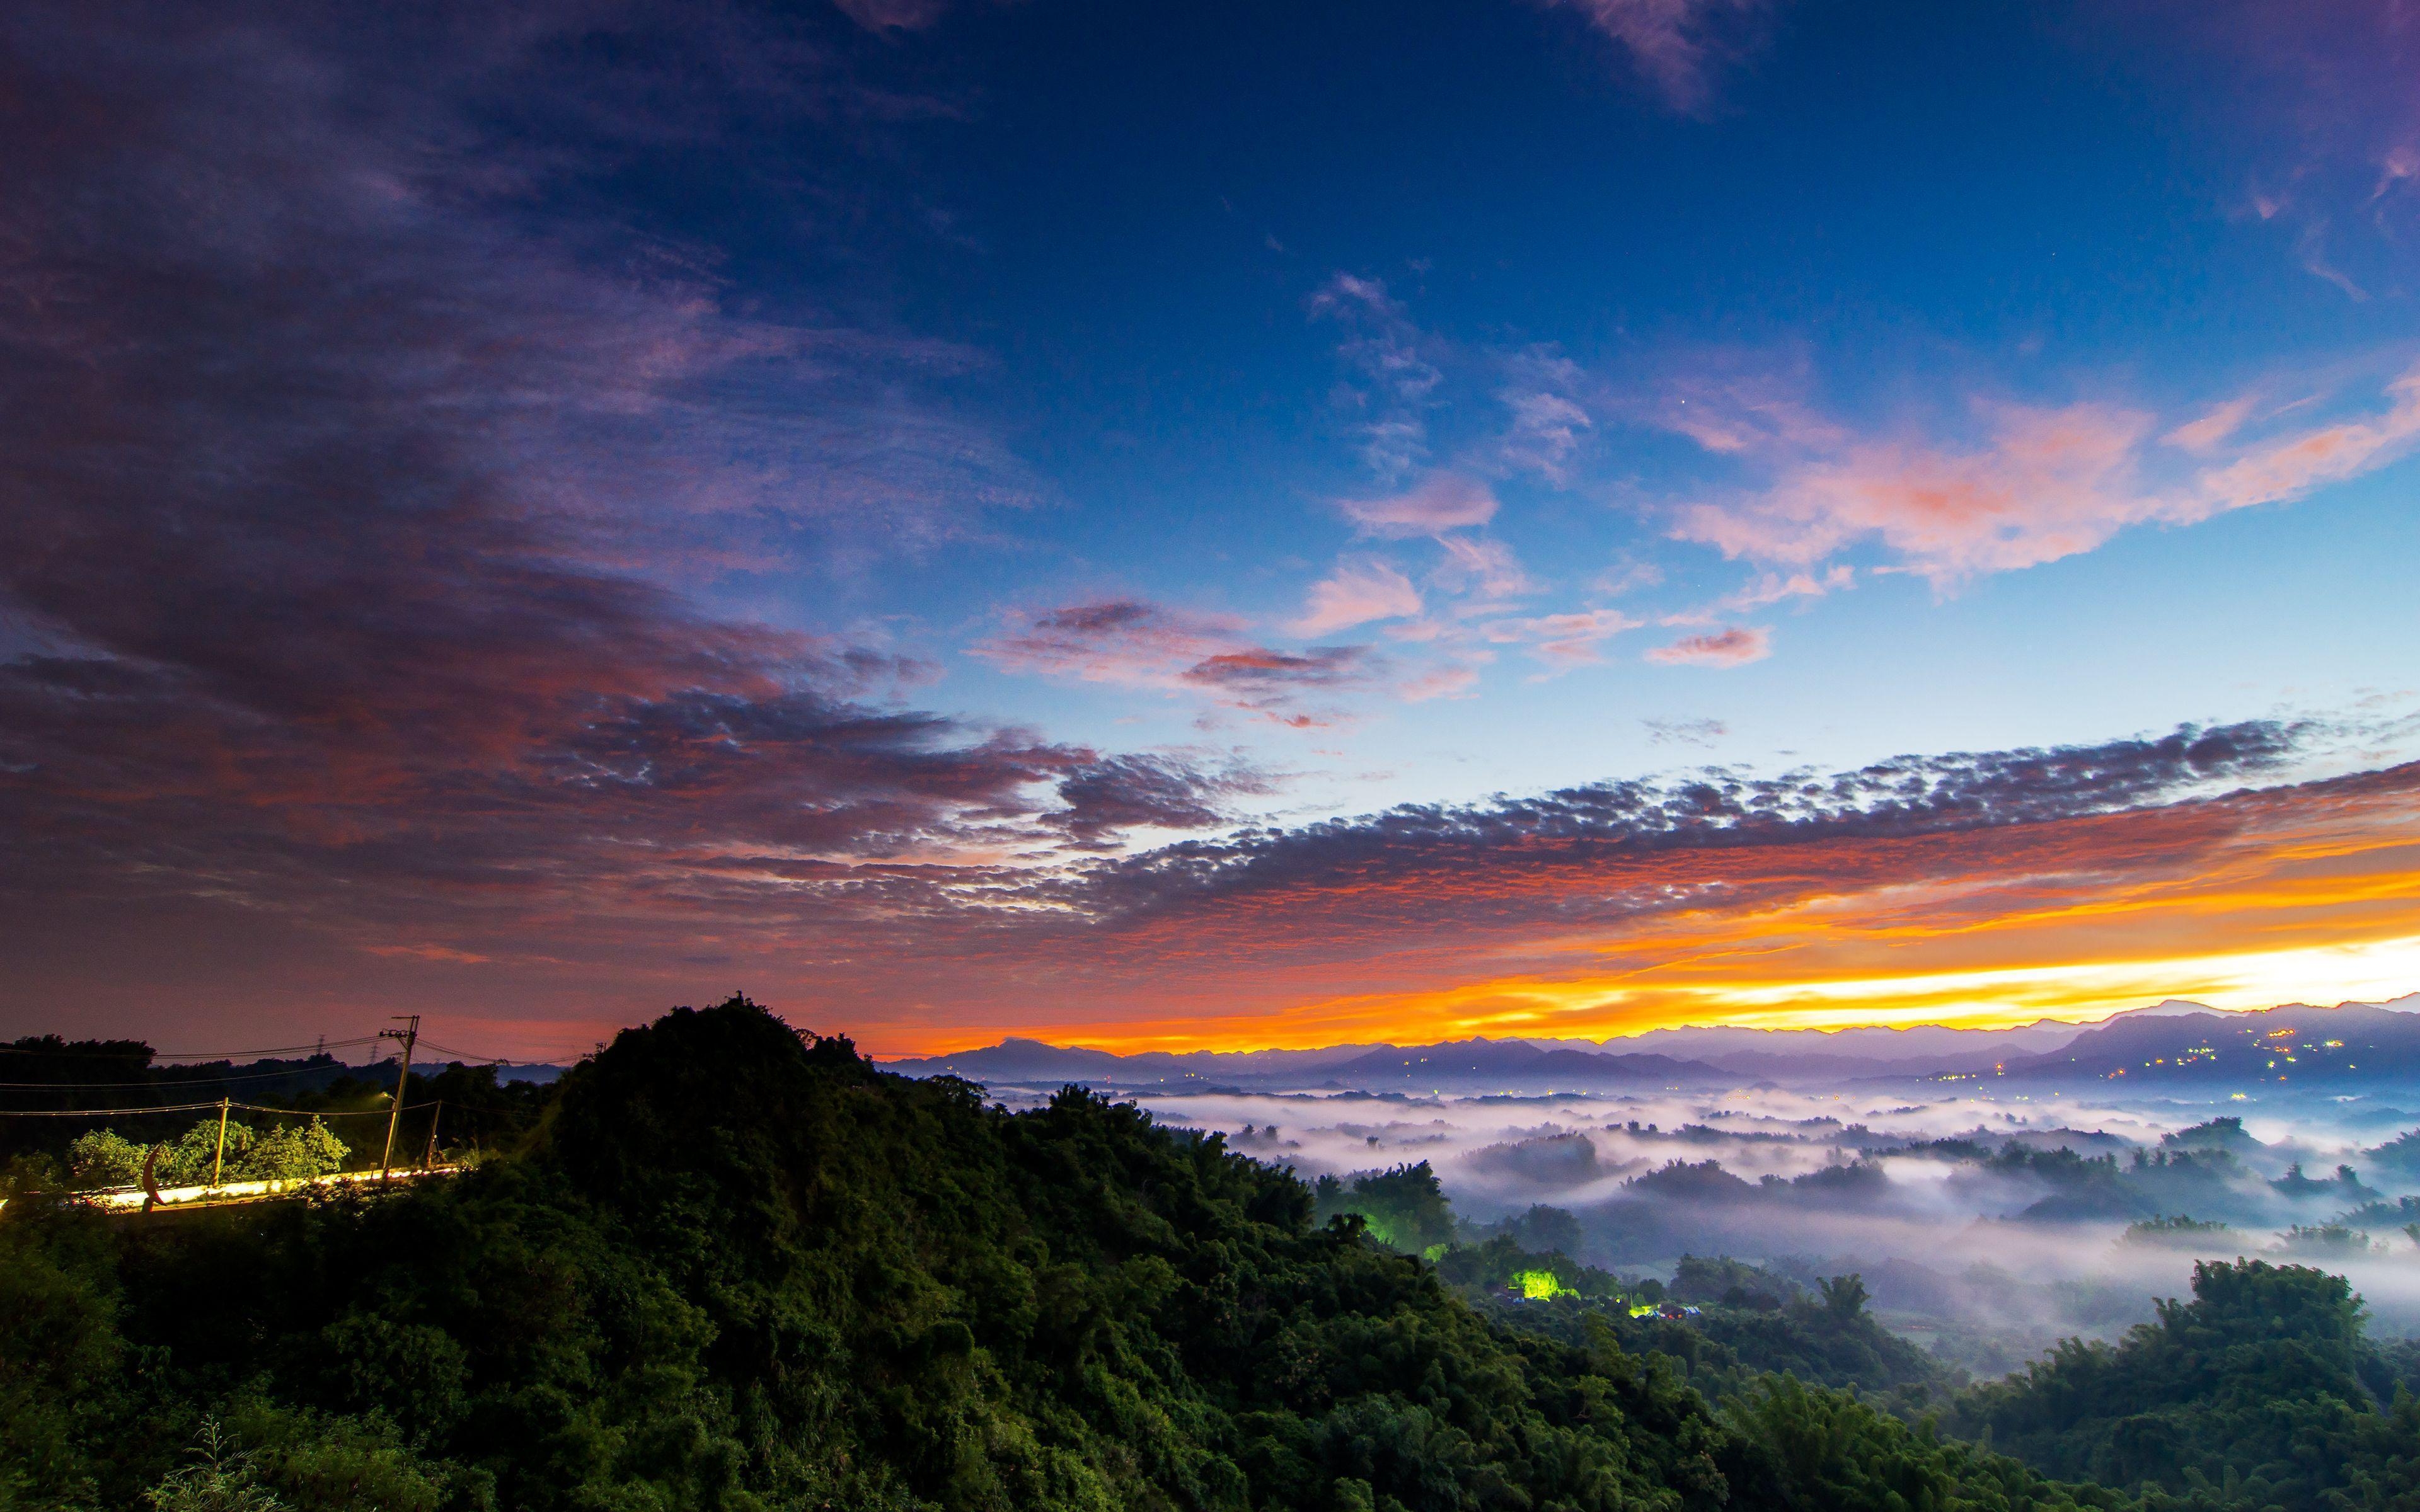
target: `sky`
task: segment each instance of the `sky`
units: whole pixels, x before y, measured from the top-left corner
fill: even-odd
[[[421,1012],[443,1042],[521,1058],[574,1054],[635,1018],[739,991],[884,1056],[953,1051],[1016,1033],[1119,1049],[1618,1035],[1674,1023],[2007,1025],[2191,996],[2225,1007],[2393,996],[2420,988],[2420,14],[2399,1],[1925,5],[1839,0],[1342,0],[1323,7],[959,0],[390,6],[31,2],[0,15],[0,1033],[128,1033],[172,1051],[286,1045]]]

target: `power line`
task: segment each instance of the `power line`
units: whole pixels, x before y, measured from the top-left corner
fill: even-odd
[[[202,1103],[128,1108],[63,1110],[0,1110],[0,1118],[85,1118],[148,1115],[207,1109],[215,1110],[222,1104],[216,1100]]]
[[[49,1058],[93,1059],[131,1059],[158,1061],[185,1060],[196,1061],[233,1060],[243,1057],[264,1058],[282,1054],[306,1052],[320,1053],[331,1045],[338,1049],[373,1043],[377,1036],[365,1036],[334,1041],[321,1041],[305,1044],[207,1052],[52,1050],[15,1045],[0,1045],[0,1054]]]
[[[442,1045],[428,1040],[424,1036],[419,1042],[423,1046],[457,1059],[466,1064],[489,1064],[510,1067],[515,1066],[531,1066],[553,1063],[496,1056],[484,1056]]]
[[[291,1079],[314,1073],[306,1068],[280,1072],[180,1077],[166,1081],[153,1080],[113,1082],[0,1082],[0,1089],[22,1090],[46,1089],[53,1090],[118,1089],[158,1087],[167,1090],[181,1086],[225,1085],[244,1082]]]
[[[220,1099],[193,1103],[127,1108],[59,1110],[0,1110],[0,1118],[83,1118],[144,1116],[202,1109],[218,1110],[223,1104]],[[391,1109],[321,1110],[295,1109],[227,1102],[225,1106],[257,1113],[325,1119],[349,1117],[389,1117]],[[404,1105],[400,1111],[411,1111],[435,1105],[437,1100]]]

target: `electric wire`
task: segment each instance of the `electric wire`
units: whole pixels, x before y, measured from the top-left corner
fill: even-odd
[[[158,1062],[234,1060],[244,1057],[257,1059],[284,1054],[347,1048],[374,1043],[378,1037],[373,1035],[292,1045],[209,1052],[49,1050],[19,1045],[0,1045],[0,1054],[47,1058],[90,1059],[132,1059]]]
[[[208,1102],[132,1108],[54,1110],[0,1110],[0,1118],[69,1118],[126,1117],[225,1108],[266,1114],[323,1119],[351,1117],[390,1117],[394,1110],[387,1107],[353,1110],[315,1110],[284,1108],[227,1101],[212,1100]],[[404,1113],[435,1106],[442,1099],[403,1105]]]
[[[304,1068],[279,1072],[219,1075],[200,1075],[178,1077],[167,1081],[147,1080],[113,1082],[0,1082],[0,1090],[85,1090],[135,1088],[158,1087],[164,1090],[180,1087],[219,1085],[274,1080],[288,1080],[314,1073],[314,1069]]]

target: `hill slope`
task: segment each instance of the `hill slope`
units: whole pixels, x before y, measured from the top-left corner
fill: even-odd
[[[2107,1493],[2059,1489],[2012,1461],[1910,1429],[1845,1397],[1776,1382],[1727,1420],[1659,1362],[1624,1353],[1601,1331],[1560,1341],[1488,1323],[1416,1261],[1378,1251],[1350,1220],[1313,1228],[1309,1193],[1295,1179],[1080,1092],[1022,1116],[986,1107],[964,1083],[878,1074],[842,1041],[805,1039],[738,1000],[631,1031],[568,1077],[533,1149],[450,1185],[374,1201],[300,1204],[110,1224],[75,1210],[7,1213],[0,1240],[0,1502],[21,1507],[141,1505],[214,1414],[247,1456],[216,1471],[296,1508],[757,1509],[811,1507],[1380,1509],[2119,1506]]]
[[[2054,1053],[2003,1062],[2000,1073],[2009,1078],[2045,1081],[2122,1081],[2125,1085],[2203,1089],[2316,1089],[2408,1081],[2420,1074],[2420,1014],[2365,1003],[2348,1003],[2331,1009],[2295,1003],[2249,1012],[2182,1011],[2126,1015],[2082,1034]]]

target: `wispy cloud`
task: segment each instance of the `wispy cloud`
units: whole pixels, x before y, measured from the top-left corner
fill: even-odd
[[[2407,0],[2341,0],[2325,6],[2283,7],[2256,0],[2164,1],[2102,8],[2075,32],[2119,57],[2133,52],[2145,75],[2166,95],[2160,108],[2181,128],[2199,131],[2212,162],[2233,163],[2225,208],[2270,228],[2278,254],[2357,304],[2407,283],[2411,237],[2420,226],[2420,195],[2412,192],[2420,158],[2420,98],[2410,83],[2420,69],[2420,31]]]
[[[1532,347],[1512,355],[1504,362],[1504,382],[1496,394],[1511,419],[1499,447],[1500,459],[1508,468],[1532,472],[1561,487],[1573,482],[1575,466],[1596,425],[1584,393],[1588,378],[1580,365],[1549,347]]]
[[[1404,493],[1377,499],[1346,500],[1339,507],[1362,533],[1389,539],[1439,534],[1450,531],[1484,525],[1494,518],[1499,506],[1492,490],[1484,482],[1456,473],[1441,471]]]
[[[1126,596],[1088,601],[1019,616],[1013,626],[969,648],[972,656],[1011,671],[1130,687],[1165,687],[1175,686],[1187,669],[1209,657],[1244,646],[1244,622],[1236,616],[1197,613]]]
[[[1599,30],[1623,46],[1638,70],[1676,110],[1700,112],[1712,102],[1714,71],[1745,46],[1748,27],[1767,9],[1766,0],[1538,0],[1543,4],[1578,10]]]
[[[1664,646],[1652,648],[1644,654],[1647,660],[1667,665],[1698,665],[1718,667],[1733,667],[1766,658],[1771,654],[1771,638],[1768,629],[1735,625],[1714,632],[1687,636]]]
[[[1508,544],[1493,538],[1450,535],[1436,539],[1443,555],[1429,580],[1450,594],[1475,593],[1491,602],[1520,597],[1539,589]]]
[[[1259,712],[1295,728],[1309,728],[1328,722],[1327,717],[1300,708],[1303,694],[1349,687],[1372,681],[1380,670],[1376,660],[1365,646],[1327,646],[1293,654],[1262,647],[1220,654],[1204,659],[1183,674],[1188,683],[1212,690],[1224,702]]]
[[[1944,592],[1978,575],[2032,566],[2093,549],[2131,525],[2195,523],[2229,511],[2291,501],[2400,459],[2420,443],[2420,367],[2385,384],[2382,408],[2327,423],[2245,427],[2257,407],[2236,398],[2168,428],[2143,410],[2089,403],[2058,408],[1978,405],[1985,434],[1978,444],[1848,439],[1761,437],[1751,456],[1776,472],[1769,487],[1680,509],[1673,532],[1739,558],[1807,569],[1864,542],[1876,543],[1897,560],[1895,568],[1921,575]],[[1717,450],[1732,450],[1733,432],[1723,430],[1720,442],[1699,440]]]
[[[1318,636],[1373,622],[1412,617],[1420,614],[1424,604],[1419,591],[1400,570],[1377,559],[1355,559],[1341,563],[1331,573],[1311,587],[1304,612],[1293,628],[1300,635]]]
[[[1492,621],[1481,626],[1486,639],[1501,643],[1526,643],[1539,659],[1563,669],[1602,662],[1602,643],[1615,636],[1641,626],[1644,621],[1616,609],[1601,608],[1525,618]]]
[[[1383,675],[1383,666],[1367,646],[1326,646],[1290,653],[1256,643],[1237,617],[1195,613],[1133,598],[1112,598],[1067,606],[1020,617],[1015,626],[972,646],[969,654],[1010,671],[1057,678],[1200,695],[1227,707],[1250,711],[1297,729],[1328,723],[1330,715],[1304,705],[1304,699],[1370,684]]]
[[[1427,414],[1445,376],[1423,351],[1424,340],[1401,302],[1390,296],[1383,281],[1338,272],[1307,301],[1313,316],[1337,323],[1345,332],[1338,350],[1354,376],[1336,389],[1332,398],[1360,439],[1363,459],[1382,483],[1392,486],[1413,471],[1428,457]]]
[[[1650,743],[1656,745],[1682,745],[1697,747],[1711,747],[1729,734],[1729,729],[1723,721],[1709,717],[1681,720],[1647,719],[1640,722],[1649,733]]]

